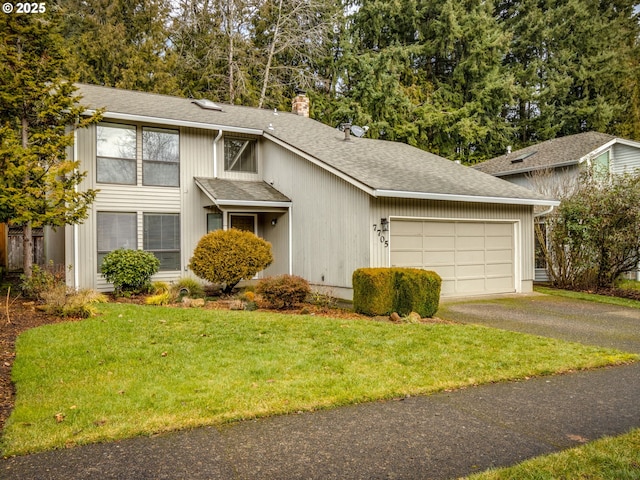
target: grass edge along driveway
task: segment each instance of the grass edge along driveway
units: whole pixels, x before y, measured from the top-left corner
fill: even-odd
[[[18,337],[13,375],[17,393],[15,407],[2,435],[3,455],[8,456],[205,425],[411,395],[427,394],[473,385],[631,362],[639,357],[617,351],[476,326],[452,324],[394,324],[364,320],[350,320],[257,312],[240,312],[184,309],[116,304],[101,305],[102,315],[85,321],[44,326],[27,332]]]

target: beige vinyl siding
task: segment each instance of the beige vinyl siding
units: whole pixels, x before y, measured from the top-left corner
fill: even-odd
[[[516,286],[518,290],[526,291],[530,290],[534,276],[534,248],[533,207],[526,206],[436,201],[408,199],[371,199],[370,228],[371,267],[386,267],[390,265],[390,246],[380,241],[380,237],[373,229],[373,224],[380,225],[380,218],[394,219],[427,219],[431,220],[492,221],[517,222],[514,240],[516,264],[516,279],[521,278],[521,285]],[[389,239],[389,231],[384,236]]]
[[[617,143],[613,148],[613,153],[611,163],[611,170],[613,174],[633,173],[640,169],[640,149],[630,146]]]
[[[185,269],[200,237],[206,233],[206,210],[204,206],[210,203],[195,185],[193,180],[193,176],[213,176],[213,162],[212,147],[216,132],[187,128],[180,128],[180,187],[154,187],[142,185],[142,162],[138,159],[138,185],[97,184],[95,166],[96,151],[95,144],[95,126],[78,132],[77,153],[83,169],[87,171],[87,175],[80,189],[94,188],[100,189],[91,208],[89,217],[84,224],[78,226],[79,262],[82,267],[79,271],[79,286],[109,291],[110,287],[97,273],[97,254],[96,217],[98,212],[127,212],[136,213],[138,226],[137,235],[138,249],[143,247],[143,213],[180,213],[181,247],[181,271],[160,272],[154,276],[154,280],[172,281],[188,273]],[[72,239],[65,251],[67,265],[73,264],[74,258]],[[73,227],[66,227],[66,238],[73,239]],[[138,135],[138,145],[140,149],[141,135]],[[73,273],[71,273],[69,283],[73,282]]]
[[[274,212],[272,213],[267,213],[258,217],[258,230],[263,238],[271,243],[274,262],[263,272],[263,276],[273,276],[289,273],[289,217],[288,212]],[[275,226],[271,223],[274,219],[277,221]]]
[[[352,272],[357,268],[369,266],[368,195],[341,179],[293,153],[266,140],[261,146],[264,170],[263,179],[292,200],[291,216],[292,238],[293,274],[302,276],[315,285],[324,285],[336,287],[351,287]]]

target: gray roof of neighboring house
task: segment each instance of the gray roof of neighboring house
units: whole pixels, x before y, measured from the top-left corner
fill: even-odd
[[[587,132],[558,138],[539,143],[486,161],[472,167],[480,171],[496,176],[510,175],[549,168],[556,168],[576,164],[583,158],[592,152],[616,139],[614,136],[597,132]]]
[[[290,202],[290,199],[270,185],[262,181],[250,181],[228,180],[216,178],[208,178],[196,177],[195,180],[198,186],[213,200],[218,204],[245,202],[256,204],[267,203],[279,203],[286,204]]]
[[[218,103],[222,111],[203,109],[195,105],[191,99],[81,84],[79,88],[83,97],[81,103],[91,109],[106,107],[106,118],[197,127],[261,135],[294,151],[352,182],[375,196],[442,199],[494,203],[557,204],[549,199],[527,189],[479,172],[441,157],[402,143],[352,137],[352,141],[345,141],[343,132],[311,119],[290,113]]]

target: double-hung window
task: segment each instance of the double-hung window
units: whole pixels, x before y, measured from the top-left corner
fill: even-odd
[[[142,151],[143,167],[143,185],[154,186],[179,186],[179,132],[175,130],[171,130],[147,127],[143,127],[142,131],[143,139]]]
[[[131,125],[125,125],[109,123],[102,123],[97,126],[97,181],[101,183],[124,184],[135,185],[137,181],[136,148],[136,127]]]
[[[105,256],[110,252],[119,248],[130,249],[137,249],[137,213],[107,212],[97,212],[97,257],[98,271],[100,271],[102,262]]]
[[[251,140],[225,137],[224,144],[224,165],[225,171],[255,173],[257,173],[256,148],[256,144],[255,140]]]
[[[144,213],[144,236],[143,247],[145,251],[152,252],[160,261],[160,271],[175,271],[180,270],[180,218],[179,214],[166,214]]]

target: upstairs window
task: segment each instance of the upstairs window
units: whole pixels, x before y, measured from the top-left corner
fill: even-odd
[[[147,127],[143,127],[142,131],[143,135],[142,153],[143,165],[143,185],[150,186],[179,186],[179,132],[175,130],[171,130]]]
[[[97,126],[97,182],[102,183],[123,184],[136,185],[136,126],[107,123],[102,123]]]
[[[257,168],[255,140],[250,140],[225,137],[224,144],[224,165],[225,171],[253,173],[257,173]]]

